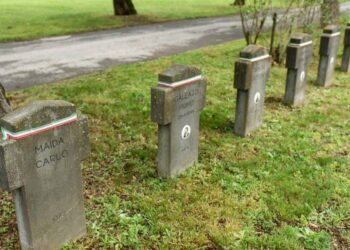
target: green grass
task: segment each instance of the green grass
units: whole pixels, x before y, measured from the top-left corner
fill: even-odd
[[[135,5],[139,13],[139,16],[125,17],[113,17],[113,9],[112,0],[34,0],[30,1],[26,0],[0,0],[0,42],[20,40],[26,40],[49,36],[62,35],[79,32],[120,27],[132,25],[170,20],[174,20],[203,17],[226,15],[237,13],[238,8],[231,6],[232,0],[134,0]],[[277,0],[274,4],[279,7],[280,3]]]
[[[78,32],[119,27],[136,24],[152,22],[209,16],[224,15],[232,14],[235,10],[230,4],[230,0],[207,0],[203,1],[197,0],[135,0],[135,4],[140,16],[128,17],[113,17],[113,9],[112,0],[34,0],[29,2],[26,0],[2,0],[0,3],[0,41],[25,40],[46,36],[60,35]]]
[[[267,87],[267,96],[263,126],[250,137],[242,138],[233,135],[233,127],[236,93],[232,85],[234,60],[244,45],[242,40],[153,61],[123,66],[98,73],[35,88],[10,93],[11,102],[17,107],[36,99],[62,99],[75,103],[78,109],[89,116],[91,133],[92,155],[83,165],[84,192],[87,218],[88,235],[79,241],[68,245],[66,249],[286,249],[330,249],[332,243],[348,249],[350,241],[350,151],[350,122],[349,118],[350,76],[337,70],[333,86],[327,89],[312,86],[316,79],[317,50],[310,70],[306,104],[302,108],[292,109],[281,104],[284,88],[286,70],[282,67],[273,67]],[[200,149],[199,164],[178,177],[170,180],[158,179],[156,171],[157,137],[157,126],[150,121],[150,88],[157,84],[157,74],[174,63],[197,65],[208,79],[207,105],[201,116]],[[0,192],[0,249],[12,249],[18,247],[15,217],[11,198],[6,192]]]

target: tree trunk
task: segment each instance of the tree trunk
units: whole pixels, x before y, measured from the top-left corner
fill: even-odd
[[[12,109],[8,99],[6,98],[6,94],[5,89],[1,83],[0,84],[0,118],[4,116],[12,111]]]
[[[245,0],[235,0],[233,4],[234,5],[238,5],[242,6],[245,5]]]
[[[337,0],[323,0],[321,7],[321,24],[323,27],[329,24],[339,24],[340,13],[339,6],[339,1]]]
[[[277,15],[276,11],[273,15],[273,22],[271,34],[270,43],[270,55],[272,56],[273,60],[277,59],[275,57],[274,45],[276,32],[277,22]]]
[[[114,7],[114,11],[115,15],[133,15],[137,14],[137,12],[132,2],[132,0],[113,0]]]

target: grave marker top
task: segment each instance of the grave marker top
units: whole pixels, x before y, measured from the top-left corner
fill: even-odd
[[[257,77],[259,78],[261,74],[265,75],[265,58],[270,62],[270,56],[268,53],[267,49],[261,46],[252,45],[248,45],[247,47],[240,52],[240,59],[235,63],[234,82],[234,87],[241,90],[246,90],[250,88],[253,82]],[[255,64],[257,65],[252,71]]]
[[[188,92],[188,89],[181,89],[179,88],[194,83],[198,83],[203,80],[200,69],[195,67],[175,64],[167,70],[161,73],[158,77],[159,83],[157,87],[152,88],[151,116],[151,120],[161,125],[165,125],[168,124],[175,118],[176,114],[174,114],[177,105],[173,105],[182,100],[175,100],[175,92],[179,91],[181,92],[183,91]],[[205,105],[205,93],[201,94],[199,93],[195,93],[196,98],[201,98],[198,106],[196,109],[197,112],[203,109]],[[186,99],[185,97],[181,99]]]
[[[337,25],[328,25],[323,29],[323,33],[328,34],[335,34],[340,32],[339,26]]]
[[[344,44],[346,46],[350,46],[350,23],[348,23],[346,29],[345,29]]]
[[[297,69],[302,66],[308,65],[311,61],[312,57],[312,39],[311,35],[306,34],[302,33],[299,33],[292,36],[288,45],[287,50],[286,67],[288,68]]]
[[[312,41],[312,36],[308,34],[302,33],[297,33],[293,35],[290,39],[290,44],[298,44],[298,45]]]
[[[190,79],[194,77],[199,76],[201,75],[201,71],[197,68],[192,66],[187,66],[178,64],[174,64],[173,66],[158,75],[158,79],[161,84],[162,82],[169,83],[173,83],[184,80]]]
[[[341,67],[341,71],[348,73],[350,72],[350,23],[348,23],[345,29],[344,40],[344,48],[342,58]]]
[[[253,45],[249,45],[246,47],[241,51],[240,52],[240,58],[250,59],[256,58],[262,56],[266,56],[264,55],[268,54],[267,50],[265,47]]]
[[[339,26],[335,25],[329,25],[324,28],[323,33],[321,37],[321,42],[320,47],[319,54],[322,55],[326,56],[331,55],[338,49],[338,44],[339,40],[338,38],[340,35],[340,31]],[[335,39],[332,38],[337,38]]]

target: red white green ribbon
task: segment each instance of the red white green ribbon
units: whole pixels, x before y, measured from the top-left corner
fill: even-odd
[[[260,56],[259,57],[251,58],[240,58],[241,61],[254,62],[262,60],[269,58],[270,58],[270,55],[268,54]]]
[[[290,43],[289,46],[298,47],[304,47],[310,45],[314,44],[313,43],[312,41],[309,41],[299,44],[294,43]]]
[[[175,88],[187,85],[192,83],[203,79],[201,75],[200,75],[187,79],[183,80],[172,83],[168,83],[159,81],[159,86],[164,87],[171,88]]]
[[[3,140],[7,140],[11,139],[18,140],[23,139],[27,137],[41,133],[45,131],[52,130],[59,127],[69,124],[75,121],[78,119],[77,114],[74,114],[70,116],[56,121],[55,121],[48,124],[44,125],[38,127],[25,130],[18,132],[12,132],[4,128],[1,128],[2,133],[3,137]]]
[[[329,34],[327,33],[323,33],[322,36],[330,37],[339,36],[340,34],[340,32],[336,32],[336,33]]]

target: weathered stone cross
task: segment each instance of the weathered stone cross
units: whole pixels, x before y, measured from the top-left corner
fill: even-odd
[[[41,249],[45,250],[58,249],[66,242],[84,235],[86,231],[80,162],[89,156],[90,151],[88,135],[88,127],[87,118],[77,114],[74,105],[64,101],[37,101],[4,116],[0,120],[3,138],[0,142],[0,188],[13,193],[21,245],[22,249]]]

